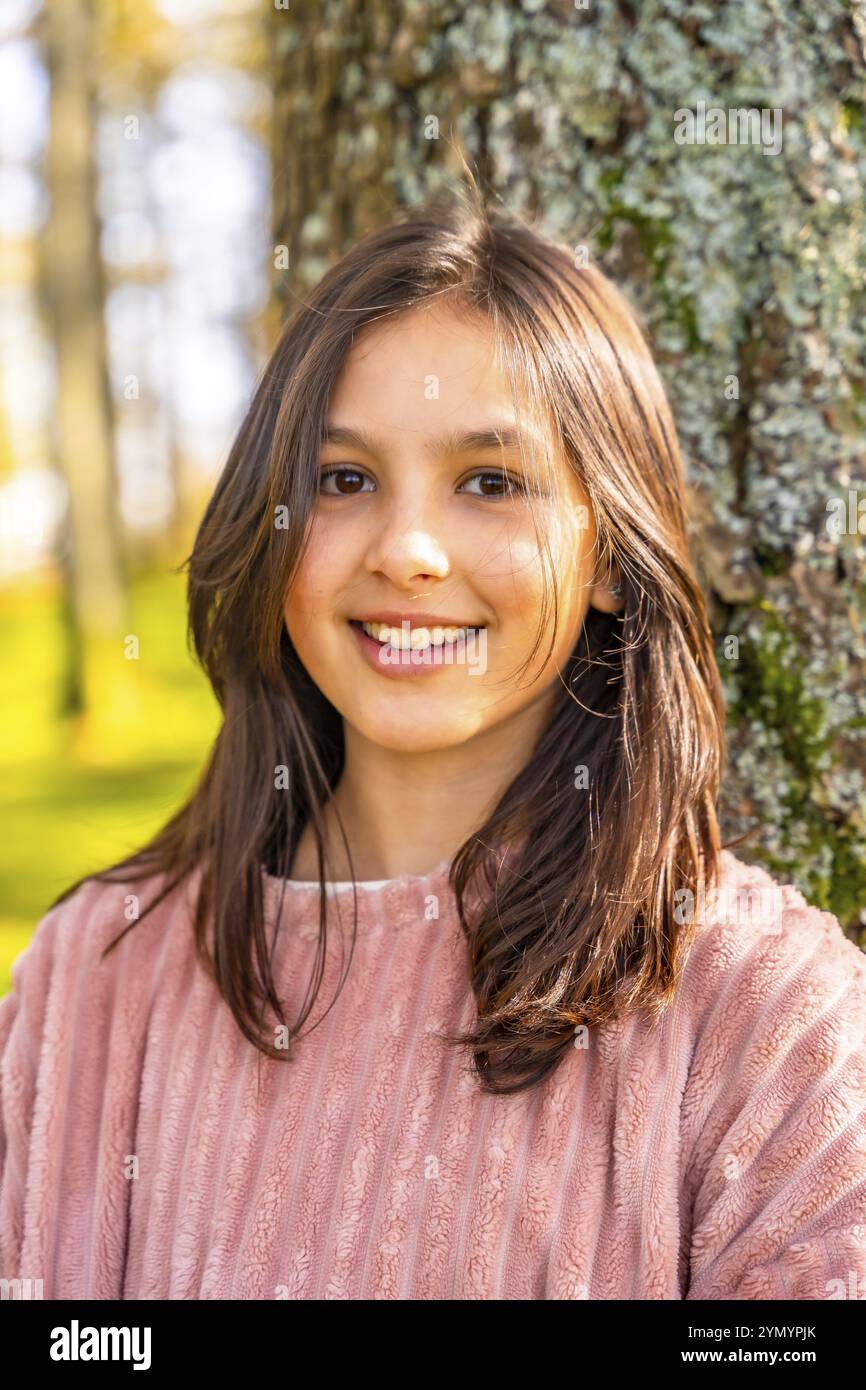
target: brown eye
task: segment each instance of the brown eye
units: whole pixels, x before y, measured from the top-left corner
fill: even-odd
[[[480,482],[482,490],[473,495],[495,499],[511,495],[519,491],[519,480],[513,478],[508,474],[500,470],[484,470],[474,475],[462,486],[467,489],[470,483]]]
[[[320,476],[320,491],[327,495],[336,495],[351,496],[361,491],[366,475],[359,469],[349,466],[340,466],[323,470]],[[335,488],[329,488],[324,485],[330,478],[334,480]]]

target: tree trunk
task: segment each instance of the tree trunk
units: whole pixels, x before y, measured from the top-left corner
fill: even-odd
[[[866,168],[866,28],[850,0],[829,12],[821,0],[779,7],[720,0],[701,15],[657,1],[596,0],[581,9],[569,0],[457,5],[443,0],[328,0],[273,10],[275,244],[289,247],[290,269],[276,287],[281,315],[352,241],[389,219],[396,205],[420,201],[453,172],[452,124],[496,199],[570,246],[585,245],[642,312],[677,419],[689,481],[694,553],[707,597],[729,708],[729,767],[722,795],[722,832],[729,840],[757,823],[756,856],[856,932],[866,926],[866,299],[864,291],[864,172]],[[766,110],[767,137],[720,141],[675,139],[683,108],[697,116],[701,99],[711,108]],[[864,520],[833,534],[827,520],[852,489]]]
[[[123,635],[125,592],[112,448],[111,403],[107,372],[103,309],[104,298],[96,207],[93,14],[90,0],[47,0],[43,23],[45,51],[51,82],[51,115],[46,177],[52,207],[43,246],[43,291],[52,320],[57,358],[57,405],[55,436],[57,454],[69,491],[68,552],[63,559],[69,582],[66,608],[70,646],[66,707],[72,713],[83,706],[81,646],[89,635],[106,638]]]

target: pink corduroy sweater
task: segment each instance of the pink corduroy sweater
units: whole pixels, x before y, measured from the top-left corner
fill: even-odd
[[[99,951],[126,923],[130,891],[149,903],[153,887],[88,883],[47,914],[14,969],[14,989],[0,1001],[0,1277],[40,1280],[47,1299],[812,1299],[866,1297],[866,956],[844,936],[836,918],[807,904],[798,891],[724,851],[722,886],[689,955],[674,1004],[655,1029],[642,1016],[605,1027],[576,1044],[543,1085],[513,1097],[482,1093],[465,1053],[436,1037],[472,1024],[474,1003],[447,869],[359,889],[358,939],[343,993],[289,1062],[267,1060],[246,1041],[196,958],[189,918],[190,881],[134,927],[103,963]],[[274,971],[290,1020],[301,1003],[316,949],[318,891],[288,883]],[[332,884],[327,970],[313,1020],[331,1003],[351,925],[351,901]],[[742,906],[754,890],[781,906],[776,916]],[[278,881],[265,876],[266,911],[274,921]]]

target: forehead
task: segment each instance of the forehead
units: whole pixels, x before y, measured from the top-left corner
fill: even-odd
[[[550,446],[551,435],[548,423],[532,417],[524,390],[512,383],[498,351],[492,325],[483,317],[437,300],[365,326],[349,349],[331,394],[325,422],[325,433],[346,443],[349,430],[382,440],[389,436],[414,437],[433,448],[477,435],[479,447],[485,447],[484,435],[498,434],[506,448],[522,441],[529,452]]]
[[[507,381],[498,361],[492,328],[486,320],[457,311],[445,304],[433,302],[366,325],[355,339],[347,354],[335,390],[335,395],[353,383],[359,385],[373,382],[394,392],[412,394],[428,401],[446,397],[453,405],[472,389],[482,389],[489,395],[507,394]]]

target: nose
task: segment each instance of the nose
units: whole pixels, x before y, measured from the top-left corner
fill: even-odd
[[[403,588],[435,578],[442,579],[450,573],[450,566],[444,542],[444,526],[441,518],[437,519],[417,496],[409,503],[404,495],[391,498],[389,506],[382,511],[367,550],[366,563],[369,571],[381,573],[397,586]]]
[[[366,563],[370,572],[377,572],[388,578],[397,588],[408,588],[415,584],[445,578],[451,572],[448,558],[443,546],[429,528],[405,524],[395,524],[382,528],[368,549]]]

